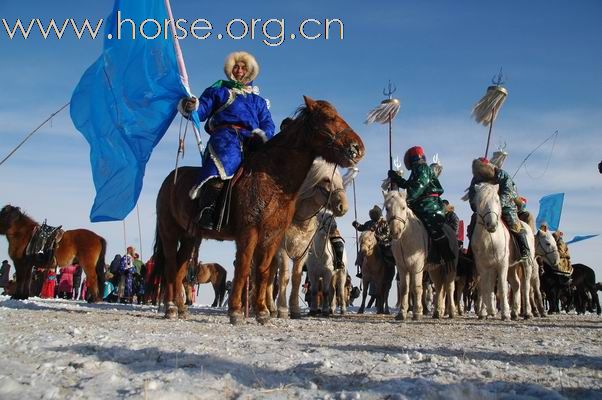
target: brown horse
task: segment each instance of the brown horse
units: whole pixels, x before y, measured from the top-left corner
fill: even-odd
[[[246,155],[241,176],[232,189],[231,198],[231,208],[228,222],[219,232],[198,229],[193,221],[199,211],[197,202],[190,199],[187,193],[196,182],[200,168],[189,167],[179,169],[177,181],[174,185],[174,172],[170,173],[161,186],[157,199],[156,267],[164,267],[166,283],[165,300],[167,318],[185,317],[187,311],[181,295],[182,281],[187,271],[187,264],[197,240],[204,238],[220,240],[234,240],[236,244],[236,259],[233,286],[229,299],[229,310],[230,322],[234,324],[242,321],[241,299],[243,288],[253,263],[255,270],[255,286],[257,293],[254,306],[257,320],[261,323],[266,323],[270,316],[266,303],[266,288],[269,276],[269,266],[286,230],[292,221],[298,191],[315,158],[322,157],[327,161],[346,167],[352,166],[362,158],[365,152],[362,140],[339,115],[333,106],[325,101],[315,101],[305,96],[305,106],[300,108],[291,122],[275,137],[253,153]]]
[[[226,290],[226,286],[227,272],[224,267],[217,263],[196,263],[193,272],[194,277],[191,282],[187,282],[191,285],[211,283],[215,294],[215,299],[211,306],[214,307],[221,307],[224,301]]]
[[[62,267],[73,263],[76,258],[85,271],[87,279],[87,285],[92,294],[91,301],[102,301],[102,295],[104,288],[104,276],[106,241],[100,236],[86,229],[69,230],[65,232],[55,246],[53,259],[46,265],[35,265],[36,261],[30,256],[26,256],[26,250],[35,230],[41,226],[17,207],[6,205],[0,212],[0,234],[6,235],[9,245],[9,255],[14,263],[16,274],[16,288],[12,298],[17,299],[25,299],[29,298],[31,275],[34,266],[45,268]]]

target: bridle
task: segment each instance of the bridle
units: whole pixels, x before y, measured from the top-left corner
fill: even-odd
[[[544,254],[544,256],[550,265],[552,265],[553,264],[549,258],[548,259],[549,255],[555,253],[554,249],[547,251],[545,247],[542,245],[541,240],[542,235],[534,235],[537,236],[537,247],[540,247]]]
[[[486,225],[485,223],[485,219],[488,215],[492,214],[494,215],[496,220],[499,220],[499,213],[494,211],[487,211],[487,212],[483,214],[477,213],[477,217],[478,216],[480,220],[477,221],[477,224],[484,226]]]

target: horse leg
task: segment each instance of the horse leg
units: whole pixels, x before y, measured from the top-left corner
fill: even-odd
[[[268,322],[270,318],[270,312],[266,304],[267,288],[270,272],[270,265],[276,251],[280,242],[281,241],[273,240],[271,242],[265,243],[265,241],[258,245],[255,250],[255,260],[256,270],[255,278],[256,282],[255,301],[255,307],[256,319],[259,323],[264,324]]]
[[[408,311],[408,302],[409,290],[411,278],[409,272],[406,270],[402,270],[398,268],[399,273],[401,288],[401,296],[400,307],[397,315],[395,320],[406,320]]]
[[[28,265],[24,262],[15,262],[16,278],[16,285],[15,292],[12,298],[18,300],[23,300],[28,299],[29,295],[30,282],[31,282],[32,267]]]
[[[86,280],[87,290],[92,293],[92,295],[89,301],[97,303],[102,302],[102,296],[99,292],[98,284],[97,279],[96,267],[98,255],[91,256],[89,253],[84,256],[80,256],[79,260],[80,264],[84,271],[86,276]]]
[[[495,315],[494,307],[493,306],[491,296],[493,290],[493,286],[494,282],[491,282],[491,273],[491,269],[483,270],[480,274],[479,286],[478,295],[479,310],[478,311],[479,319],[485,319],[489,313],[493,313]]]
[[[229,297],[229,309],[228,313],[230,318],[230,323],[234,325],[240,323],[243,319],[242,306],[241,302],[243,290],[249,275],[254,252],[257,242],[257,234],[256,230],[250,230],[245,234],[240,235],[241,239],[237,242],[237,247],[235,265],[234,276],[232,284],[232,291]]]
[[[531,287],[532,269],[533,263],[535,263],[535,259],[528,259],[527,263],[523,263],[524,274],[521,287],[522,291],[522,295],[521,298],[524,299],[524,305],[525,309],[524,318],[529,319],[533,317],[530,300]]]
[[[412,285],[414,289],[414,306],[413,317],[412,315],[413,320],[420,320],[423,315],[422,296],[423,298],[423,286],[422,286],[424,270],[425,269],[421,268],[422,270],[418,273],[413,276],[414,281]]]
[[[327,317],[334,313],[334,311],[331,305],[332,305],[334,294],[332,290],[333,272],[329,271],[324,274],[322,282],[323,290],[322,289],[323,294],[322,299],[322,315]]]
[[[301,318],[301,309],[299,305],[299,299],[300,295],[299,293],[301,285],[302,271],[304,263],[305,263],[306,257],[301,258],[293,261],[291,284],[291,291],[289,299],[289,309],[291,318],[296,319]],[[286,287],[284,287],[283,295],[281,304],[284,304],[286,296]],[[282,268],[283,271],[287,269],[286,261]],[[286,305],[281,312],[286,312]]]
[[[275,279],[277,275],[278,267],[275,262],[277,255],[275,255],[272,260],[268,268],[268,276],[266,288],[266,305],[271,317],[276,317],[277,315],[276,305],[274,303],[274,285]]]
[[[290,276],[288,266],[288,258],[283,254],[280,251],[274,256],[273,263],[277,263],[279,282],[279,291],[277,301],[277,317],[285,319],[289,318],[289,310],[287,304],[287,298],[286,298],[288,283],[289,285]],[[298,293],[296,303],[298,307]],[[299,284],[300,282],[300,276],[299,278]],[[298,292],[298,286],[297,288],[297,294]],[[292,301],[292,294],[291,299]]]
[[[512,290],[512,305],[511,316],[512,320],[516,320],[520,314],[521,302],[521,284],[520,279],[518,275],[518,267],[516,266],[507,271],[507,280]],[[506,304],[507,302],[507,289],[506,287]],[[528,302],[528,296],[527,299]]]
[[[452,273],[450,273],[445,275],[445,291],[444,289],[446,305],[448,309],[448,317],[451,319],[455,318],[456,314],[455,297],[455,278]]]
[[[363,277],[362,280],[363,285],[362,296],[362,300],[361,305],[358,311],[358,314],[363,314],[365,310],[366,300],[368,292],[368,287],[369,283],[367,280],[367,278]],[[366,275],[364,272],[364,276]]]
[[[340,315],[346,315],[347,299],[345,286],[346,280],[346,269],[336,271],[336,289],[337,297],[340,307]]]

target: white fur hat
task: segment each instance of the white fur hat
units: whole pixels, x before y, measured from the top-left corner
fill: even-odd
[[[224,72],[228,79],[234,80],[232,72],[234,65],[238,62],[245,62],[247,69],[247,74],[243,78],[243,83],[247,84],[251,82],[258,76],[259,72],[259,66],[254,56],[246,52],[242,51],[240,52],[234,52],[228,55],[225,61],[224,68]]]

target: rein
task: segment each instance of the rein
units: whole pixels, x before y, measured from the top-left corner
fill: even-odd
[[[546,251],[545,247],[541,244],[541,236],[539,235],[534,235],[538,238],[537,239],[536,245],[537,243],[536,250],[538,246],[544,253],[543,255],[551,266],[552,263],[548,258],[549,255],[554,253],[555,252],[553,249],[549,251]]]
[[[288,228],[285,232],[284,237],[284,248],[285,252],[290,259],[295,262],[303,258],[307,253],[320,227],[314,231],[305,249],[299,257],[292,257],[287,247],[287,234]],[[326,210],[327,205],[330,203],[333,193],[337,193],[345,189],[336,189],[332,191],[328,191],[328,196],[324,204],[320,206],[316,212],[308,218],[306,219],[299,220],[293,217],[293,220],[299,222],[305,222],[310,220],[318,215],[322,210]],[[333,181],[333,179],[336,173],[337,165],[335,164],[331,178],[331,184]],[[318,188],[314,187],[314,190],[319,190],[323,192],[326,190],[322,188]]]

